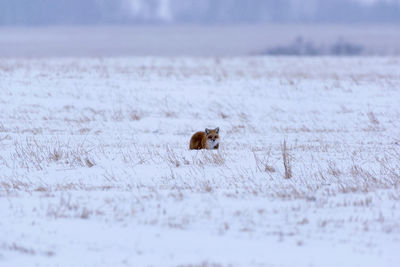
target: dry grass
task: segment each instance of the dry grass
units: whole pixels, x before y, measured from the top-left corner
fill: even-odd
[[[285,139],[281,146],[282,156],[283,163],[285,175],[284,173],[284,176],[287,180],[288,179],[292,178],[292,171],[291,160],[291,156],[288,149],[286,144],[286,140]]]
[[[379,125],[379,122],[374,113],[375,112],[369,111],[367,114],[368,117],[370,122],[374,125]]]
[[[174,188],[185,188],[195,192],[215,192],[222,188],[259,195],[267,195],[280,198],[307,198],[324,187],[328,187],[330,193],[370,192],[380,188],[384,189],[397,188],[400,182],[400,153],[395,149],[390,150],[382,157],[376,158],[377,167],[370,167],[363,162],[362,153],[358,158],[356,152],[352,152],[352,164],[345,168],[339,168],[337,162],[330,159],[317,159],[316,163],[299,155],[300,160],[296,161],[296,171],[299,175],[294,177],[292,159],[296,153],[302,153],[303,149],[296,152],[293,147],[289,148],[285,140],[280,147],[272,147],[252,149],[251,153],[254,159],[254,165],[241,161],[233,156],[232,152],[224,149],[213,151],[190,151],[174,148],[168,145],[157,148],[153,146],[139,146],[136,142],[122,149],[116,154],[108,152],[106,147],[92,147],[88,144],[82,143],[73,146],[55,139],[50,139],[40,142],[33,137],[19,142],[14,142],[14,151],[11,155],[10,159],[2,158],[3,166],[10,166],[16,164],[29,172],[33,170],[44,170],[54,163],[69,168],[86,167],[91,168],[96,165],[96,158],[118,161],[129,163],[122,172],[115,173],[108,168],[103,170],[106,184],[96,187],[79,183],[57,187],[29,182],[12,175],[5,176],[1,179],[3,188],[8,191],[21,190],[27,191],[46,192],[54,190],[75,189],[91,191],[95,188],[118,188],[122,190],[136,185],[114,186],[113,184],[127,179],[134,172],[137,165],[154,165],[167,166],[169,174],[161,177],[158,182],[170,190]],[[292,183],[282,183],[273,163],[279,161],[283,163],[284,178]],[[207,175],[212,168],[216,168],[217,174],[221,179],[215,179],[215,175]],[[271,183],[265,184],[263,174],[267,174]],[[141,182],[136,186],[148,187],[147,182]]]
[[[1,249],[13,251],[18,252],[23,254],[34,255],[43,255],[49,257],[53,256],[56,254],[52,251],[37,251],[36,249],[32,248],[17,244],[18,243],[12,242],[14,243],[8,244],[3,243],[0,247]]]
[[[63,143],[59,140],[55,139],[50,139],[43,141],[38,141],[38,139],[31,137],[33,138],[27,138],[22,141],[14,141],[14,151],[11,156],[11,160],[18,164],[19,167],[29,170],[31,169],[42,170],[49,164],[54,163],[59,163],[71,167],[92,167],[96,164],[91,153],[92,148],[86,147],[83,143],[74,145],[68,143]],[[8,163],[9,166],[12,163]]]
[[[253,149],[253,155],[256,163],[256,167],[259,172],[268,172],[273,173],[275,172],[275,168],[270,164],[271,150],[271,146],[266,152],[265,150],[265,154],[264,154],[262,159],[258,156],[256,152]]]

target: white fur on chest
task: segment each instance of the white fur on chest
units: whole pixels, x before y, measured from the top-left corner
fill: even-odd
[[[206,143],[206,148],[209,149],[213,149],[219,144],[219,140],[217,138],[216,140],[212,141],[214,140],[207,140]]]

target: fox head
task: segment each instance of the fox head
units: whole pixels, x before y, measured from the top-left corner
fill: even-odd
[[[213,148],[219,144],[219,127],[215,128],[214,130],[206,128],[205,130],[207,146],[210,148]]]

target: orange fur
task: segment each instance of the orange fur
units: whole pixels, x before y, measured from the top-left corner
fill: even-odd
[[[206,128],[204,132],[200,131],[195,133],[191,138],[190,143],[190,149],[197,149],[195,150],[202,149],[218,149],[219,147],[219,128],[212,130]]]

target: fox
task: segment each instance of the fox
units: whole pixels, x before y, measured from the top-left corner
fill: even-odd
[[[218,149],[219,147],[219,127],[215,128],[214,130],[206,128],[204,132],[202,131],[197,132],[192,136],[190,140],[190,144],[189,148],[192,150],[209,149]]]

